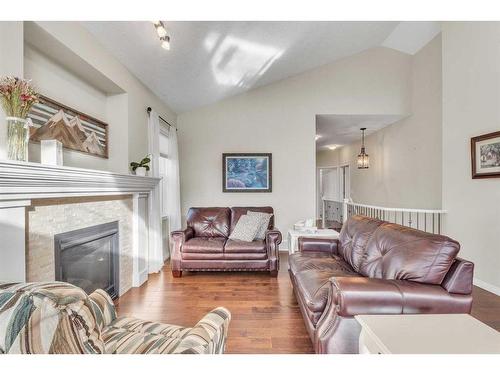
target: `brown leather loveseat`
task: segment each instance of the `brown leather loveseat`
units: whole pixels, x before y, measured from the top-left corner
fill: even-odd
[[[274,228],[274,214],[271,218],[264,240],[255,240],[251,242],[238,241],[229,239],[230,234],[241,216],[250,211],[262,212],[273,214],[273,207],[195,207],[189,209],[187,216],[187,228],[182,231],[175,231],[171,233],[173,244],[171,259],[172,273],[174,277],[182,277],[182,271],[269,271],[272,276],[277,276],[279,268],[279,251],[278,246],[282,240],[281,232]]]
[[[338,240],[299,238],[299,251],[289,257],[289,271],[298,303],[316,352],[321,353],[358,353],[360,326],[354,318],[355,315],[377,314],[431,314],[470,313],[472,302],[473,263],[456,257],[460,247],[459,243],[445,236],[432,234],[375,219],[362,216],[352,216],[344,223]]]

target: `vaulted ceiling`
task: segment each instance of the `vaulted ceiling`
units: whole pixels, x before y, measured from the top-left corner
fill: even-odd
[[[393,42],[401,43],[401,37],[395,39],[393,32],[401,28],[399,22],[251,22],[164,22],[171,37],[171,47],[169,51],[162,49],[152,22],[83,22],[84,26],[119,60],[147,86],[170,106],[175,111],[179,113],[209,104],[239,93],[286,78],[370,48]],[[403,32],[409,33],[406,27]]]

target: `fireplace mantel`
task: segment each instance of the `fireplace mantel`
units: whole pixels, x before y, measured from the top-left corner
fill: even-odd
[[[161,230],[159,178],[136,176],[105,171],[45,165],[35,163],[0,161],[0,235],[2,239],[0,246],[0,280],[9,281],[25,281],[26,277],[25,271],[26,265],[26,210],[31,206],[33,199],[105,196],[114,195],[133,195],[134,276],[134,286],[140,285],[150,273],[159,271],[161,267],[162,241]],[[137,265],[140,257],[148,259],[146,269],[140,270]],[[144,237],[147,242],[145,246],[138,241]],[[147,235],[143,236],[145,230]]]
[[[135,175],[120,174],[104,171],[45,165],[34,163],[28,163],[5,161],[0,161],[0,207],[3,202],[41,198],[87,196],[144,193],[152,192],[157,186],[160,178],[133,176]]]

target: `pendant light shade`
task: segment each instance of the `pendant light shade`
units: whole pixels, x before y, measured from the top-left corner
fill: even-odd
[[[369,168],[369,155],[365,153],[364,137],[364,133],[366,129],[367,128],[361,128],[362,134],[362,140],[361,151],[358,155],[357,163],[358,169],[365,169]]]

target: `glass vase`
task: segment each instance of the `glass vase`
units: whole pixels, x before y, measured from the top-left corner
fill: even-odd
[[[19,118],[15,117],[6,117],[7,122],[8,134],[8,159],[18,161],[28,161],[28,152],[29,132],[29,128],[26,123],[26,119]]]

